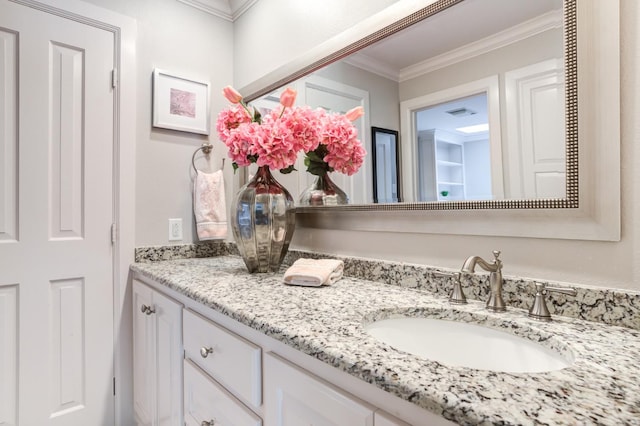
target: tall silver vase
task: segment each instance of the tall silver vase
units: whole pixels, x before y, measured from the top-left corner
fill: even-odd
[[[330,178],[329,173],[325,173],[324,175],[317,176],[312,184],[304,190],[300,196],[299,203],[300,206],[316,206],[339,205],[349,204],[349,199],[345,192],[334,183]]]
[[[239,190],[232,204],[231,211],[231,219],[232,229],[237,247],[250,273],[259,272],[277,272],[287,252],[295,227],[295,212],[293,199],[289,192],[279,183],[275,180],[267,166],[261,166],[251,180]]]

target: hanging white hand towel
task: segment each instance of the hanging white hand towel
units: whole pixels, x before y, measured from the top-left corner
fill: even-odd
[[[225,194],[223,171],[219,170],[213,173],[207,173],[197,170],[194,182],[193,205],[197,234],[200,241],[219,239],[225,239],[227,236],[227,224]]]
[[[310,259],[302,258],[295,261],[286,271],[284,275],[284,284],[306,286],[312,286],[331,285],[343,277],[343,261],[335,259]]]

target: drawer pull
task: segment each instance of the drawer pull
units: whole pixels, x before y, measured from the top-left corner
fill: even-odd
[[[141,312],[147,314],[145,315],[150,315],[154,313],[155,313],[155,309],[154,309],[151,307],[143,304],[141,307]]]
[[[206,421],[203,420],[201,423],[201,426],[214,426],[215,422],[214,420]]]
[[[209,354],[213,353],[213,348],[211,347],[202,347],[200,350],[200,354],[202,357],[203,358],[207,358]],[[213,425],[213,423],[210,424]],[[204,422],[203,423],[204,425]]]

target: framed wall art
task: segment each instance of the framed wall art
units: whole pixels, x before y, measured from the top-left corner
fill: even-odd
[[[153,73],[153,126],[155,127],[206,135],[210,134],[210,92],[209,83],[186,78],[161,70],[155,69]]]

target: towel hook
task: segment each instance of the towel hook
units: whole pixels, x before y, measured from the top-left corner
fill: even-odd
[[[202,151],[205,155],[209,155],[212,151],[213,145],[208,143],[203,143],[201,147],[197,148],[194,152],[192,156],[192,164],[194,171],[198,172],[198,170],[195,165],[195,157],[198,152],[198,151],[202,150]],[[222,161],[222,168],[224,168],[225,162],[225,158],[223,158]]]

